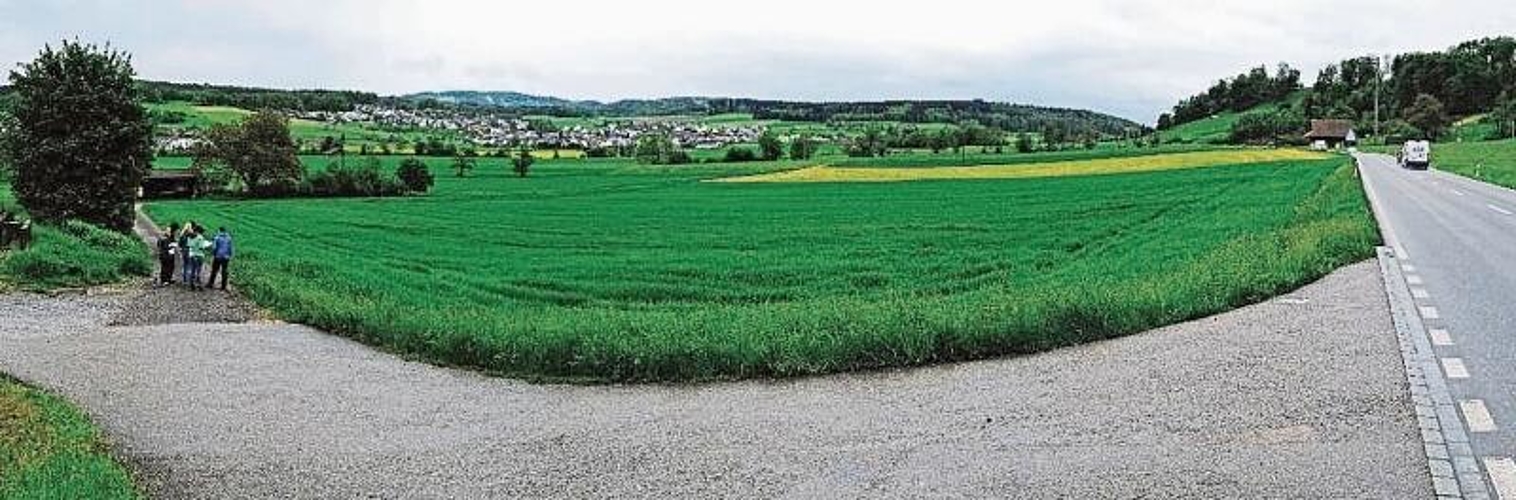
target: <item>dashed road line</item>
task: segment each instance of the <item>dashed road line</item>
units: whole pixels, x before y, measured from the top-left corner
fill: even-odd
[[[1445,375],[1449,379],[1466,379],[1470,376],[1466,366],[1461,358],[1442,358],[1441,362]]]
[[[1418,308],[1422,318],[1428,320],[1440,319],[1440,312],[1436,307],[1430,306],[1422,306]]]
[[[1424,280],[1418,275],[1406,274],[1405,278],[1408,284],[1415,286],[1424,284]]]
[[[1413,298],[1418,299],[1430,299],[1430,294],[1426,289],[1420,288],[1412,288],[1411,291]]]
[[[1516,461],[1506,457],[1485,457],[1484,462],[1485,468],[1491,483],[1494,487],[1498,498],[1509,500],[1516,499]]]
[[[1414,265],[1408,264],[1403,264],[1402,267],[1403,271],[1407,273],[1414,273],[1418,270]]]
[[[1490,209],[1498,213],[1509,216],[1515,214],[1511,211],[1493,204],[1487,204],[1486,206]]]
[[[1493,418],[1483,400],[1477,399],[1459,401],[1459,407],[1463,414],[1468,427],[1469,432],[1478,433],[1486,433],[1498,430]]]
[[[1428,333],[1429,333],[1432,344],[1436,346],[1446,347],[1447,346],[1453,346],[1454,343],[1449,332],[1444,329],[1429,329]]]
[[[1454,194],[1458,196],[1467,196],[1465,195],[1467,194],[1462,191],[1455,189],[1450,189],[1450,191]]]

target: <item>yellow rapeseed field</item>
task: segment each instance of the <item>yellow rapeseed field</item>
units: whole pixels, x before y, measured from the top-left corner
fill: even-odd
[[[767,174],[721,179],[716,182],[756,183],[773,182],[895,182],[925,180],[971,179],[1004,179],[1108,174],[1170,170],[1278,161],[1309,160],[1327,158],[1326,154],[1290,149],[1249,149],[1180,153],[1133,157],[1011,165],[997,165],[954,167],[913,167],[899,168],[818,166]]]

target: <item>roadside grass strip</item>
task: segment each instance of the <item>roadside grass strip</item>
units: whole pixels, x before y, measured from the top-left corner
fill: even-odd
[[[124,468],[110,457],[101,440],[100,433],[83,414],[60,399],[0,376],[0,499],[130,499],[139,497],[131,478]]]
[[[815,166],[800,169],[758,175],[718,179],[713,182],[753,183],[825,182],[896,182],[930,180],[1005,179],[1113,174],[1158,171],[1282,161],[1324,159],[1327,155],[1292,149],[1247,149],[1180,153],[1121,158],[1067,161],[1034,164],[900,168]]]

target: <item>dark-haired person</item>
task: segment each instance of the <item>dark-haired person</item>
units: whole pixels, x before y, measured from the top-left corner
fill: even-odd
[[[167,231],[160,234],[157,243],[157,251],[160,267],[160,272],[156,286],[167,286],[173,284],[173,274],[179,247],[175,237],[178,232],[178,225],[170,225]]]
[[[219,275],[220,280],[219,289],[223,291],[227,291],[227,270],[229,262],[233,256],[233,244],[232,237],[225,227],[220,227],[211,244],[212,265],[210,274],[206,284],[207,287],[213,287]]]
[[[185,253],[190,256],[188,283],[193,291],[204,289],[201,280],[201,275],[206,254],[212,244],[203,235],[203,228],[193,224]]]

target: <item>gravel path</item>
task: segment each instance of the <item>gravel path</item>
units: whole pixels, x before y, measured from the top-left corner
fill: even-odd
[[[1429,498],[1431,487],[1377,267],[1368,263],[1350,266],[1288,298],[1127,338],[1018,358],[866,374],[697,386],[576,387],[535,385],[410,362],[306,327],[271,323],[104,327],[131,296],[44,298],[22,295],[0,296],[0,370],[66,395],[93,414],[150,491],[160,497],[775,497],[997,497],[1136,498],[1140,497]]]

